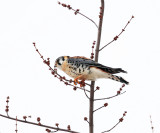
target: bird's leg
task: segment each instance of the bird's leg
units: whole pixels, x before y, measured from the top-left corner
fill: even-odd
[[[78,85],[76,83],[80,84],[81,83],[77,80],[83,76],[81,75],[79,76],[77,76],[74,80],[74,85]]]
[[[78,85],[76,84],[79,83],[78,79],[76,77],[74,80],[74,85]]]
[[[76,83],[80,84],[80,87],[84,87],[85,85],[85,81],[84,83],[85,79],[82,78],[82,75],[79,76],[74,79],[74,85],[78,85]],[[82,79],[80,82],[77,80]]]

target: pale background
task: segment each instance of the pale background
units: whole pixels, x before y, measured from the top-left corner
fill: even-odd
[[[88,124],[83,119],[86,115],[88,118],[88,100],[84,94],[81,90],[73,91],[72,87],[60,83],[58,79],[54,78],[50,73],[47,66],[41,60],[33,47],[32,42],[36,42],[38,48],[45,58],[50,57],[53,66],[55,58],[64,55],[74,56],[79,55],[90,57],[92,42],[97,38],[97,29],[91,22],[79,15],[75,16],[73,12],[58,5],[56,0],[0,0],[0,113],[5,114],[6,97],[10,96],[9,108],[10,107],[9,115],[15,117],[21,118],[25,115],[32,115],[31,121],[36,122],[36,118],[40,115],[42,124],[54,125],[59,122],[61,128],[66,128],[69,123],[72,129],[84,133],[88,133]],[[119,74],[131,83],[123,89],[128,92],[120,96],[110,100],[102,101],[98,101],[94,104],[96,109],[108,101],[109,106],[98,111],[94,114],[95,129],[95,133],[99,133],[112,127],[119,119],[122,115],[124,111],[128,112],[123,123],[117,126],[111,133],[152,133],[149,116],[152,115],[153,124],[155,129],[155,133],[160,133],[160,87],[159,83],[160,53],[160,43],[159,38],[160,32],[160,4],[159,0],[105,0],[105,11],[103,25],[102,39],[101,46],[112,40],[114,36],[118,34],[133,14],[135,17],[126,30],[117,41],[113,43],[100,52],[99,62],[111,67],[120,67],[129,72],[126,74]],[[90,17],[98,23],[100,0],[63,0],[62,2],[69,4],[76,9],[78,8],[83,13]],[[101,87],[100,91],[96,92],[95,97],[100,98],[114,95],[121,86],[121,83],[104,79],[95,83]],[[18,133],[44,133],[46,129],[22,123],[18,123]],[[0,117],[0,133],[11,133],[15,132],[15,121],[8,120]],[[60,74],[65,75],[62,71]]]

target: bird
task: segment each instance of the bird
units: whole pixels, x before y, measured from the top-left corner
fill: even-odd
[[[121,77],[113,74],[122,73],[127,73],[127,72],[120,68],[112,68],[101,64],[91,59],[87,58],[83,56],[72,56],[74,57],[66,56],[61,56],[57,58],[55,62],[55,68],[57,68],[61,70],[71,77],[74,78],[74,83],[76,86],[76,83],[81,83],[77,80],[81,80],[83,82],[86,80],[92,81],[96,81],[98,79],[102,78],[111,79],[128,85],[130,83]]]

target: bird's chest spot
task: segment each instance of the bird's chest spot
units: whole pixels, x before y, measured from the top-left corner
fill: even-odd
[[[73,76],[71,77],[76,77],[82,74],[81,73],[80,71],[82,70],[78,70],[80,69],[76,66],[74,65],[69,65],[68,67],[68,71],[69,75]]]
[[[68,68],[69,68],[68,71],[69,69],[68,73],[71,75],[76,77],[77,76],[81,75],[85,75],[89,73],[89,69],[85,66],[83,64],[77,63],[73,63],[75,64],[70,64]]]

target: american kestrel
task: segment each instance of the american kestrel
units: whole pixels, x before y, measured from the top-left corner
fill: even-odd
[[[75,79],[74,80],[75,84],[80,82],[77,80],[81,80],[83,81],[87,80],[94,81],[97,79],[102,78],[108,78],[122,83],[129,84],[129,82],[128,82],[121,77],[120,76],[112,75],[114,74],[122,72],[123,73],[128,73],[120,68],[113,68],[105,66],[92,60],[82,56],[76,56],[72,57],[66,56],[62,56],[58,58],[57,58],[55,62],[55,67],[57,67],[71,77]]]

